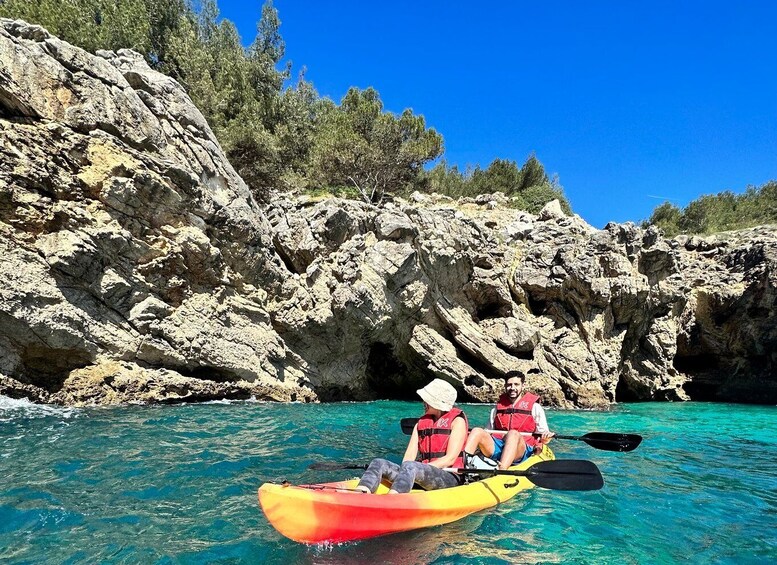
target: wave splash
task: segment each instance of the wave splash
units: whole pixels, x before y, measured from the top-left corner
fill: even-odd
[[[77,417],[79,410],[75,408],[71,408],[53,405],[33,403],[26,399],[16,399],[0,395],[0,422],[9,422],[20,419],[28,419],[54,417],[66,418],[67,419]]]

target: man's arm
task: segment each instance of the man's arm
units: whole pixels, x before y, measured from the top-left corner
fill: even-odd
[[[543,435],[542,439],[540,440],[542,444],[547,444],[555,433],[549,431],[546,418],[545,412],[543,408],[539,403],[535,403],[532,410],[532,415],[535,420],[537,427],[537,431]]]
[[[536,423],[537,429],[536,431],[540,433],[547,433],[549,430],[544,409],[539,403],[535,403],[532,410],[532,415]]]

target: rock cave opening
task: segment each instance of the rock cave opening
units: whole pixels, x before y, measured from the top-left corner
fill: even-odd
[[[487,378],[490,379],[495,379],[502,380],[502,375],[495,368],[479,359],[461,347],[457,347],[457,353],[459,358],[465,363]],[[473,384],[465,381],[468,385]]]
[[[529,293],[527,291],[526,295],[529,309],[531,313],[535,316],[540,316],[546,313],[548,305],[547,301],[534,297]]]
[[[347,387],[338,385],[329,384],[318,388],[315,390],[321,402],[335,402],[350,401],[354,399],[354,396],[351,390]]]
[[[677,371],[687,375],[688,381],[683,384],[683,389],[690,399],[696,401],[714,401],[719,400],[718,396],[720,387],[722,383],[722,375],[720,375],[719,356],[707,353],[688,355],[676,355],[673,361],[673,365]]]
[[[465,386],[483,387],[485,385],[484,381],[480,376],[476,375],[470,375],[465,378],[464,382]]]
[[[377,398],[395,400],[417,400],[415,391],[418,387],[418,379],[413,377],[408,367],[397,357],[393,346],[383,342],[374,342],[370,348],[367,361],[366,374],[367,384],[375,394]]]
[[[649,393],[646,390],[642,395],[633,382],[621,375],[616,386],[615,397],[615,403],[626,402],[636,402],[648,400],[648,399],[645,395]]]
[[[201,380],[205,380],[223,383],[240,381],[240,377],[232,372],[221,368],[206,366],[200,366],[190,369],[178,368],[172,367],[171,369],[176,371],[183,376]]]
[[[684,383],[682,387],[684,392],[688,395],[689,399],[693,401],[719,401],[718,394],[719,386],[713,383],[690,380],[688,382]]]
[[[693,355],[676,355],[673,361],[673,365],[678,371],[689,374],[705,373],[717,369],[719,361],[716,355],[702,353]]]
[[[490,302],[485,304],[478,304],[476,312],[476,318],[480,321],[493,318],[503,317],[502,312],[504,309],[504,305],[498,302]]]
[[[58,392],[71,371],[89,366],[92,362],[92,356],[86,351],[79,349],[52,348],[47,346],[35,344],[28,344],[21,351],[21,362],[26,379],[21,380],[42,388],[52,393]]]
[[[517,349],[513,347],[508,347],[498,341],[494,341],[494,345],[501,350],[518,359],[530,360],[534,359],[534,349],[523,351]]]

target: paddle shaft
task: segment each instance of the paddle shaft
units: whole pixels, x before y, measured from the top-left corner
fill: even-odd
[[[486,429],[485,431],[492,435],[503,435],[507,434],[507,430]],[[541,438],[543,434],[538,432],[517,432],[524,436],[532,436],[536,438]],[[554,435],[553,438],[568,439],[573,436],[564,436]]]
[[[559,439],[566,440],[581,441],[597,449],[609,451],[624,452],[632,451],[638,447],[642,440],[642,436],[635,434],[630,434],[603,432],[590,432],[583,436],[555,435],[553,437]],[[418,418],[404,418],[400,421],[403,433],[410,435],[418,421]],[[538,437],[542,437],[542,433],[532,432],[518,432],[524,435]],[[485,430],[491,434],[507,434],[506,430]]]
[[[554,434],[552,439],[558,439],[578,441],[588,441],[589,438],[582,436],[577,436]],[[538,432],[517,432],[524,436],[531,436],[537,438],[541,438],[543,434]],[[493,435],[497,435],[499,434],[504,435],[508,432],[504,430],[486,429],[485,431]],[[615,443],[621,443],[623,440],[615,439],[600,439],[596,441],[609,441]],[[624,434],[616,434],[618,437]]]
[[[325,462],[317,462],[308,466],[309,469],[314,470],[348,470],[352,469],[357,470],[365,470],[368,465],[361,463],[343,463],[329,462],[323,461]]]
[[[520,470],[479,469],[471,468],[447,468],[443,470],[454,473],[469,475],[502,475],[524,477],[537,486],[544,488],[556,490],[570,490],[583,491],[600,489],[604,483],[600,471],[593,462],[585,460],[552,460],[539,462],[526,469]],[[366,468],[366,465],[358,463],[333,463],[321,462],[312,464],[309,468],[322,470]]]

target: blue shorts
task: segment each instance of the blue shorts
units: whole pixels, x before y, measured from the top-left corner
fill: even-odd
[[[498,461],[501,455],[504,445],[504,440],[496,437],[492,437],[494,444],[494,452],[490,458],[496,461]],[[514,465],[522,462],[529,458],[533,454],[534,448],[527,445],[526,450],[522,458],[516,459],[513,463]]]

